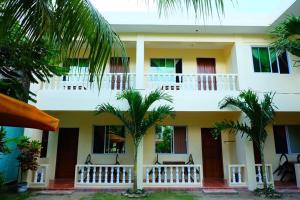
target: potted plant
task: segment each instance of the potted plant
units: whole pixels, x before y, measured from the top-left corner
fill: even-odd
[[[40,154],[41,147],[41,143],[39,141],[35,140],[29,141],[31,140],[27,137],[21,137],[19,141],[17,143],[17,147],[20,151],[20,155],[16,158],[19,162],[20,166],[20,176],[21,174],[20,182],[18,185],[18,191],[21,192],[26,192],[28,188],[28,184],[26,179],[28,170],[35,171],[36,171],[38,167],[38,163],[37,161]]]

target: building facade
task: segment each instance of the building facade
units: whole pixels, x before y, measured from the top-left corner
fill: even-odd
[[[122,62],[120,58],[113,58],[107,65],[100,91],[95,82],[91,81],[85,73],[88,63],[85,58],[72,58],[75,66],[80,66],[81,70],[71,70],[68,76],[55,77],[48,83],[35,84],[30,87],[37,95],[37,107],[60,119],[60,128],[58,133],[48,132],[25,128],[25,135],[41,140],[44,146],[40,160],[40,169],[28,177],[32,187],[47,187],[57,180],[73,180],[75,188],[122,188],[131,187],[133,176],[133,145],[132,140],[120,122],[109,114],[95,116],[95,109],[98,104],[109,102],[126,111],[126,105],[117,101],[115,96],[122,90],[132,88],[146,94],[155,89],[159,89],[171,94],[174,100],[173,104],[176,115],[174,119],[167,119],[161,124],[149,130],[139,148],[138,184],[140,188],[163,187],[194,187],[199,188],[221,183],[231,187],[246,187],[252,191],[261,184],[261,165],[253,144],[245,138],[224,132],[217,141],[212,138],[210,132],[215,122],[222,120],[244,120],[245,118],[239,110],[219,109],[218,103],[227,96],[236,96],[243,90],[251,88],[261,96],[267,92],[275,92],[274,102],[277,106],[275,122],[267,127],[268,133],[265,150],[268,183],[273,184],[281,178],[272,172],[281,164],[280,157],[283,152],[291,162],[296,162],[300,151],[300,73],[298,68],[293,67],[294,57],[287,52],[278,56],[270,47],[271,39],[266,31],[270,26],[230,26],[162,25],[144,24],[112,24],[119,34],[126,47],[129,60],[128,73],[124,74],[122,70]],[[274,22],[299,8],[299,2],[291,4]],[[296,164],[296,171],[300,169]]]

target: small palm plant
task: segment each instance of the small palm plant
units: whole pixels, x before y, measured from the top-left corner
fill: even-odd
[[[259,151],[260,156],[261,158],[262,170],[263,190],[266,190],[268,188],[265,171],[264,150],[264,145],[267,137],[266,126],[273,122],[275,113],[275,105],[273,104],[273,100],[274,94],[270,93],[265,94],[263,99],[260,101],[256,93],[251,90],[247,90],[240,93],[238,97],[228,97],[223,100],[220,104],[221,109],[232,106],[241,110],[245,115],[248,122],[232,121],[227,121],[227,120],[215,123],[212,135],[217,138],[223,130],[229,130],[230,133],[236,134],[241,133],[243,138],[244,135],[252,141]]]
[[[123,123],[125,127],[131,135],[133,139],[134,147],[134,181],[133,192],[138,192],[137,183],[137,161],[138,147],[141,141],[149,128],[160,122],[164,119],[169,116],[174,116],[173,109],[170,105],[163,105],[149,109],[155,102],[162,100],[172,103],[173,101],[171,96],[161,91],[157,90],[151,92],[147,95],[143,97],[139,91],[134,90],[130,89],[122,92],[117,97],[118,100],[123,100],[127,101],[128,105],[128,111],[124,112],[108,103],[97,106],[97,114],[106,113],[110,113],[115,116]]]

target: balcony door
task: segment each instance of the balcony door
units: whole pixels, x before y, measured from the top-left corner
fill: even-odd
[[[75,167],[77,163],[78,141],[79,132],[79,128],[60,128],[59,131],[58,137],[58,141],[56,167],[56,171],[55,178],[58,179],[74,179],[75,171]]]
[[[203,75],[199,75],[198,78],[198,90],[217,90],[217,86],[216,77],[213,75],[208,75],[210,74],[216,74],[216,63],[215,58],[197,58],[197,73],[200,74],[205,74]],[[207,75],[205,75],[206,73]]]
[[[202,148],[203,169],[204,178],[209,179],[223,179],[223,166],[222,149],[222,145],[220,136],[216,141],[212,136],[211,131],[213,129],[209,128],[201,128]]]
[[[130,82],[129,81],[124,73],[123,75],[122,73],[129,72],[129,58],[127,58],[128,60],[128,66],[126,69],[123,62],[125,60],[120,57],[112,57],[110,61],[110,73],[117,73],[111,76],[111,89],[114,90],[121,90],[125,89],[129,87],[126,83]]]

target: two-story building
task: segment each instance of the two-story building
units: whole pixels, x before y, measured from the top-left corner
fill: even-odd
[[[129,188],[132,183],[133,157],[133,142],[120,122],[110,114],[95,115],[95,109],[98,104],[109,102],[125,110],[127,106],[116,100],[116,94],[125,89],[134,88],[146,94],[155,89],[159,89],[171,94],[174,100],[173,104],[176,115],[175,119],[166,119],[160,126],[152,127],[146,135],[139,150],[143,152],[139,157],[139,187],[149,188],[156,187],[191,187],[195,188],[210,187],[246,187],[253,191],[261,182],[261,166],[252,142],[238,135],[231,135],[224,132],[217,141],[212,138],[210,131],[214,123],[221,120],[243,120],[240,110],[220,109],[218,104],[225,96],[236,96],[243,90],[250,88],[262,95],[267,92],[276,92],[274,102],[277,106],[275,123],[268,126],[268,136],[265,149],[268,183],[273,184],[281,178],[272,173],[278,167],[280,155],[285,152],[290,162],[295,162],[300,149],[300,69],[293,67],[294,57],[288,53],[277,55],[269,46],[272,41],[267,31],[289,14],[300,15],[300,1],[288,1],[276,1],[278,5],[268,8],[265,12],[239,13],[230,13],[223,19],[218,19],[204,23],[179,15],[159,18],[157,13],[139,12],[103,12],[105,16],[120,36],[126,47],[129,62],[128,73],[124,74],[122,70],[122,59],[113,57],[107,65],[100,92],[97,87],[97,83],[91,81],[85,73],[89,62],[84,58],[71,58],[75,66],[80,66],[81,70],[71,70],[68,76],[54,78],[48,83],[35,84],[30,87],[37,95],[37,107],[60,119],[60,130],[56,133],[25,129],[25,135],[40,139],[43,145],[39,170],[29,177],[32,187],[54,187],[60,184],[64,187],[87,188]],[[194,162],[188,163],[191,154]]]

